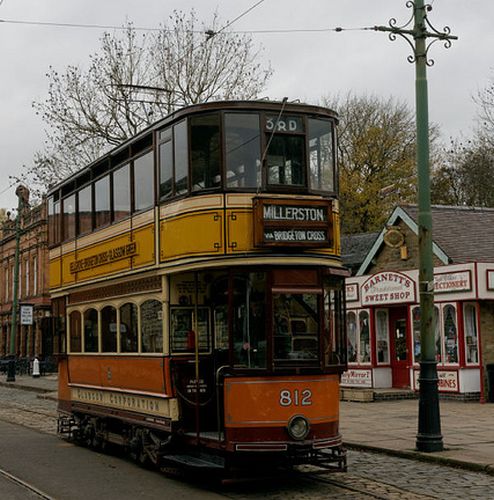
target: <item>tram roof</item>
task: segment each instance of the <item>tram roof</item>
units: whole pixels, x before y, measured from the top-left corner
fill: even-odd
[[[284,103],[284,112],[292,112],[308,114],[313,114],[334,119],[338,122],[338,113],[330,109],[325,107],[296,102],[271,101],[269,100],[237,100],[235,101],[214,101],[186,106],[182,108],[178,109],[145,128],[132,137],[124,141],[86,166],[75,172],[49,189],[47,195],[49,196],[64,186],[71,183],[80,176],[90,171],[96,166],[118,154],[131,144],[137,142],[156,130],[160,129],[167,125],[193,114],[208,111],[244,110],[259,111],[268,111],[279,112]]]

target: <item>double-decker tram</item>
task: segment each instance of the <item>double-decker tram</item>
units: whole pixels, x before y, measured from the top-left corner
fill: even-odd
[[[324,108],[285,102],[219,102],[190,106],[171,114],[56,186],[48,194],[50,250],[50,282],[53,310],[66,343],[59,358],[59,432],[94,448],[116,442],[137,460],[161,465],[174,463],[227,470],[278,465],[312,464],[344,471],[346,462],[339,427],[339,376],[346,367],[344,320],[344,269],[341,265],[336,165],[336,113]]]

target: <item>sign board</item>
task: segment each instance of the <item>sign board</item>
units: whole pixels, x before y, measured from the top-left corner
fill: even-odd
[[[439,273],[434,275],[434,290],[438,293],[446,293],[468,291],[472,290],[471,278],[471,274],[469,270],[450,273]]]
[[[23,325],[33,325],[33,305],[20,305],[20,324]]]
[[[354,301],[358,301],[359,296],[358,291],[358,284],[356,283],[347,283],[345,287],[345,291],[346,301],[349,302]]]
[[[399,272],[385,271],[370,276],[361,286],[361,297],[362,305],[377,305],[401,303],[412,303],[416,301],[415,284],[411,278]]]
[[[257,198],[253,201],[254,213],[254,230],[255,246],[260,247],[280,246],[315,247],[326,247],[332,245],[332,225],[331,202],[323,200],[296,200]]]
[[[341,386],[355,387],[368,388],[372,388],[372,371],[369,369],[349,369],[343,373],[341,379]]]
[[[458,375],[458,371],[444,371],[438,370],[438,390],[441,392],[459,392]],[[419,390],[419,380],[420,370],[414,370],[414,386],[415,390]]]

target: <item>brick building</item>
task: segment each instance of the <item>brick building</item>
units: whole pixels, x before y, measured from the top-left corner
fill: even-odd
[[[411,392],[417,391],[420,356],[420,314],[418,284],[418,210],[416,206],[399,206],[393,212],[381,232],[364,238],[343,240],[343,254],[357,272],[346,283],[348,351],[349,368],[343,378],[342,386],[375,389],[400,389]],[[440,393],[452,398],[484,400],[488,398],[490,365],[494,364],[494,209],[432,206],[433,231],[434,301],[436,353]],[[368,245],[362,252],[362,240]]]
[[[28,313],[24,318],[24,322],[29,322],[30,311],[32,310],[32,324],[26,325],[21,323],[21,314],[17,316],[17,330],[15,342],[15,354],[22,358],[29,358],[35,355],[43,357],[50,356],[53,352],[50,324],[51,310],[48,289],[48,259],[46,202],[32,208],[29,204],[29,191],[23,187],[19,187],[18,192],[24,200],[20,223],[18,302],[23,311]],[[15,220],[8,218],[0,228],[0,356],[10,354],[10,346],[12,311],[12,307],[14,292],[14,277],[16,238],[16,227]]]

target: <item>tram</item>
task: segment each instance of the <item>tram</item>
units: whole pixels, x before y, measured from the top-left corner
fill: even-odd
[[[320,107],[284,102],[256,101],[215,102],[185,107],[166,117],[54,187],[48,194],[50,281],[52,306],[63,344],[59,357],[58,430],[61,435],[95,448],[111,443],[121,446],[139,462],[227,470],[258,467],[309,464],[345,471],[346,460],[339,428],[339,377],[346,368],[344,313],[344,268],[341,264],[336,159],[336,112]]]

